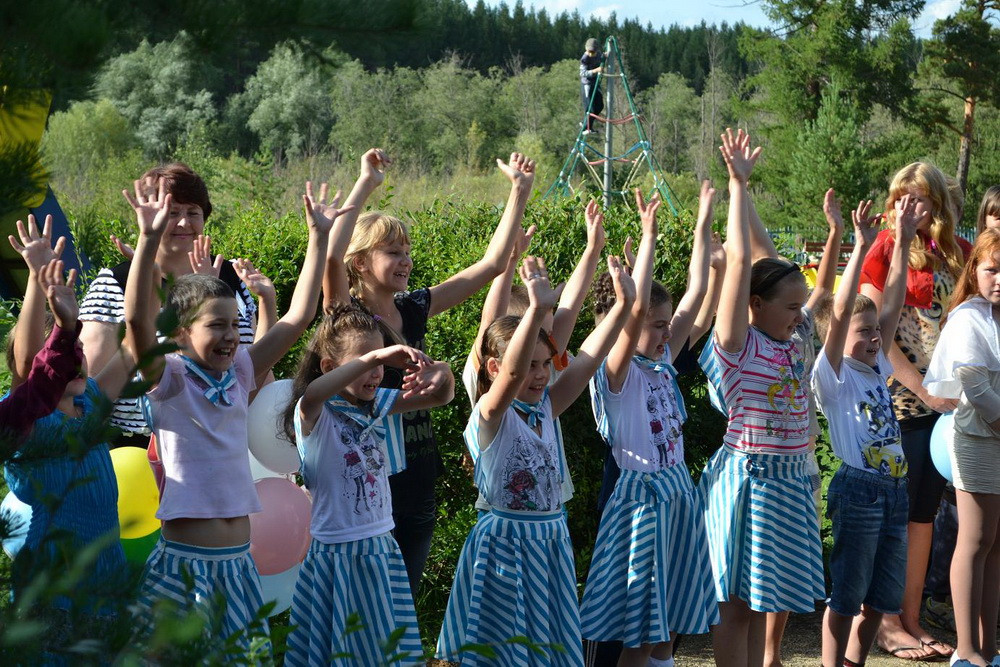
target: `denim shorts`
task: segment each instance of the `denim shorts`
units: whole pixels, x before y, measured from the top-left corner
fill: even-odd
[[[859,613],[862,604],[882,614],[899,614],[904,590],[907,556],[908,495],[906,478],[895,478],[863,471],[843,463],[830,482],[827,500],[827,515],[833,523],[833,548],[830,559],[832,589],[828,604],[831,610],[842,615],[853,616]]]

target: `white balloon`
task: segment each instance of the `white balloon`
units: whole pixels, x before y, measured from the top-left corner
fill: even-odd
[[[274,616],[283,612],[290,607],[301,567],[301,563],[296,563],[293,567],[283,572],[272,575],[261,575],[261,595],[264,603],[275,601],[276,605],[270,615]]]
[[[261,465],[271,471],[282,475],[298,471],[300,464],[298,452],[293,442],[288,440],[283,427],[283,414],[291,399],[292,391],[292,379],[276,381],[263,387],[257,394],[248,411],[248,435],[250,451]]]
[[[32,517],[32,508],[27,504],[21,501],[13,492],[9,492],[0,505],[0,513],[8,523],[10,530],[10,535],[1,542],[3,550],[9,558],[14,558],[20,550],[24,547]]]
[[[252,478],[255,481],[266,478],[277,477],[286,477],[283,474],[272,471],[264,466],[255,458],[253,454],[248,451],[248,455],[249,459]]]

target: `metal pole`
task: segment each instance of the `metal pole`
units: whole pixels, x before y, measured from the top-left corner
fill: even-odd
[[[605,125],[605,142],[604,153],[606,157],[604,165],[603,202],[605,209],[609,209],[611,205],[612,194],[613,172],[612,150],[614,125],[608,121]],[[605,68],[608,83],[606,87],[604,115],[609,121],[614,117],[613,106],[613,83],[614,63],[610,50],[606,59]]]

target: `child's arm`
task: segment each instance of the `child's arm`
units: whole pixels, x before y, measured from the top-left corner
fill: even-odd
[[[756,210],[754,203],[748,192],[746,199],[748,209],[749,235],[752,263],[763,258],[778,258],[779,256],[772,239]]]
[[[385,181],[385,169],[393,163],[381,149],[371,148],[362,157],[360,174],[346,201],[343,214],[337,217],[331,232],[326,255],[323,283],[323,309],[329,308],[337,304],[350,302],[349,284],[344,259],[358,219],[369,197]],[[321,186],[320,203],[326,200],[326,184]],[[311,186],[307,186],[307,194],[312,197]]]
[[[877,226],[878,216],[868,217],[873,202],[869,200],[860,202],[856,210],[852,211],[852,220],[855,230],[856,242],[842,278],[841,286],[835,296],[828,329],[823,348],[824,353],[835,374],[839,377],[845,344],[849,334],[853,310],[864,259],[875,240],[878,232]]]
[[[169,222],[169,213],[173,195],[164,193],[164,184],[160,181],[156,194],[143,194],[140,181],[134,182],[135,196],[130,195],[126,189],[123,194],[135,212],[139,229],[139,234],[128,276],[124,299],[126,334],[124,343],[135,359],[143,362],[140,372],[145,380],[154,384],[158,383],[162,376],[164,365],[162,357],[147,360],[144,356],[158,344],[153,303],[158,301],[154,279],[155,258],[163,234]]]
[[[900,208],[896,223],[896,240],[890,262],[890,266],[884,290],[880,314],[880,325],[883,341],[894,341],[895,333],[898,325],[905,299],[909,252],[912,242],[916,235],[918,223],[925,213],[925,206],[906,194],[899,202]],[[880,220],[880,216],[875,216],[874,221]]]
[[[642,235],[637,253],[634,259],[632,276],[636,295],[623,329],[607,356],[606,374],[610,390],[616,394],[620,391],[627,377],[629,367],[649,309],[653,267],[658,230],[656,214],[661,202],[656,195],[647,205],[644,201],[641,191],[636,189],[635,195],[642,226]]]
[[[535,162],[518,153],[513,153],[508,164],[497,159],[497,165],[511,182],[511,191],[503,215],[482,259],[430,289],[431,301],[429,318],[439,314],[461,303],[473,295],[490,280],[501,273],[505,268],[516,237],[514,232],[519,228],[527,201],[530,196],[535,172]]]
[[[715,192],[709,181],[705,180],[702,185],[699,201],[699,210],[695,231],[689,273],[689,281],[687,289],[677,305],[670,323],[671,337],[669,343],[672,359],[676,359],[686,344],[702,305],[708,292],[711,248],[713,199]]]
[[[617,257],[608,257],[608,268],[616,292],[616,303],[601,322],[587,338],[569,366],[552,385],[549,392],[553,418],[558,417],[579,397],[609,352],[622,330],[636,301],[636,285],[621,265]]]
[[[749,137],[741,129],[734,135],[730,128],[723,135],[720,149],[728,167],[730,200],[727,228],[727,271],[724,279],[716,321],[715,334],[719,344],[726,352],[737,353],[743,349],[749,328],[749,288],[752,263],[748,204],[747,181],[760,154],[760,146],[751,151]]]
[[[689,347],[693,347],[708,331],[711,327],[718,307],[723,282],[726,270],[726,251],[718,234],[713,234],[710,253],[710,267],[708,283],[708,298],[703,300],[688,338]]]
[[[831,187],[826,193],[823,208],[829,229],[827,238],[817,271],[816,284],[806,304],[807,309],[812,309],[823,299],[832,294],[841,247],[844,225],[839,202],[832,187]]]
[[[238,276],[248,289],[258,300],[258,316],[255,331],[255,341],[259,340],[278,320],[277,314],[276,291],[273,282],[258,269],[254,265],[250,259],[239,258],[233,261],[233,266]]]
[[[605,231],[603,225],[604,214],[595,200],[591,199],[585,208],[585,218],[587,229],[587,245],[567,283],[554,316],[552,335],[559,354],[566,349],[593,278],[606,242]]]
[[[16,447],[19,439],[27,434],[36,420],[51,414],[56,408],[69,382],[78,376],[83,359],[82,348],[77,345],[79,311],[74,289],[76,270],[71,270],[64,282],[62,261],[52,260],[38,272],[37,278],[41,291],[45,294],[55,319],[55,326],[50,336],[33,360],[31,369],[22,383],[13,389],[8,397],[0,403],[0,443],[6,448]]]
[[[483,336],[488,327],[497,319],[506,315],[509,306],[510,294],[514,276],[521,257],[526,250],[537,228],[533,224],[527,231],[515,232],[517,236],[515,246],[510,255],[506,270],[493,280],[484,302],[479,327],[470,356],[477,370],[481,360],[479,356]]]
[[[413,348],[401,345],[395,345],[370,352],[358,358],[330,369],[309,384],[299,403],[299,410],[302,421],[303,434],[309,434],[319,417],[325,402],[339,393],[352,382],[365,373],[369,373],[374,369],[387,363],[393,366],[403,368],[413,368],[422,363],[427,364],[431,360],[422,352]]]
[[[530,304],[507,345],[502,362],[498,363],[497,374],[488,390],[479,400],[480,442],[483,448],[494,439],[505,413],[517,395],[529,370],[541,326],[545,316],[557,302],[560,293],[551,287],[543,259],[526,256],[519,271],[529,294]],[[484,359],[482,363],[489,364],[494,359]]]
[[[248,350],[253,363],[255,378],[259,385],[271,369],[301,336],[316,316],[329,234],[334,220],[349,209],[336,209],[336,196],[330,207],[314,200],[310,193],[311,187],[307,183],[307,194],[303,195],[308,231],[308,243],[306,255],[288,310],[264,335],[253,343]],[[321,194],[326,190],[324,185]]]
[[[403,394],[399,396],[393,408],[391,413],[401,413],[429,409],[447,404],[454,398],[455,380],[449,364],[443,361],[421,361],[415,367],[411,367],[404,377],[402,386]]]
[[[51,241],[52,215],[46,216],[43,231],[39,233],[34,215],[29,214],[27,228],[20,219],[16,224],[18,240],[12,235],[8,237],[11,246],[22,256],[29,271],[26,289],[13,340],[13,367],[9,369],[11,373],[11,388],[15,387],[24,382],[34,363],[34,358],[44,344],[45,293],[38,281],[39,273],[53,260],[61,256],[65,243],[65,237],[60,237],[53,248]]]

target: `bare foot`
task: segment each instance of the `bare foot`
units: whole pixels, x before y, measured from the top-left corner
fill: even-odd
[[[930,646],[925,644],[905,630],[897,617],[886,617],[880,627],[876,637],[876,644],[884,651],[897,658],[913,661],[921,661],[930,658],[936,658],[942,655]]]
[[[946,643],[935,638],[918,623],[911,624],[900,618],[901,622],[901,626],[908,634],[917,639],[921,647],[926,650],[930,650],[942,657],[950,657],[954,652],[954,648]]]

